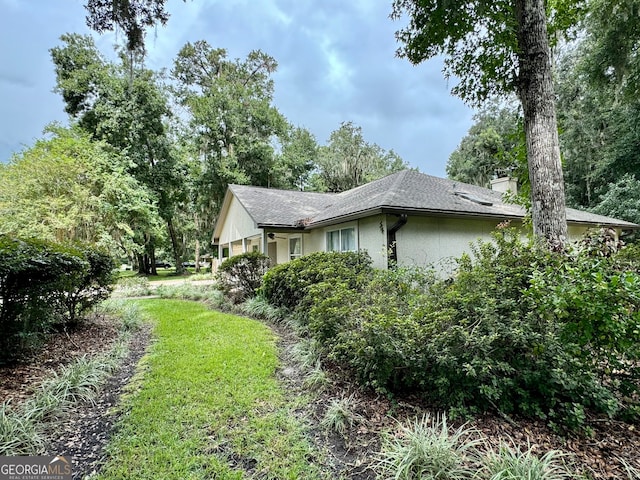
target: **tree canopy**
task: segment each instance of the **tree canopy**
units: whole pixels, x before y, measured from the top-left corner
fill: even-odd
[[[394,0],[392,17],[399,20],[408,17],[409,24],[396,34],[402,45],[398,53],[415,64],[441,54],[445,55],[444,73],[447,77],[454,76],[460,80],[452,91],[473,105],[479,105],[490,96],[516,93],[522,105],[531,188],[532,212],[534,232],[545,239],[554,247],[562,247],[567,235],[564,186],[559,149],[552,77],[550,44],[556,36],[577,22],[584,5],[582,0],[559,0],[546,3],[542,0],[507,0],[498,2],[485,0],[464,1],[456,0]]]

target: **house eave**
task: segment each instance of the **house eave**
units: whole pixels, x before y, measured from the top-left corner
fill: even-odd
[[[524,217],[512,214],[500,213],[493,214],[469,212],[460,212],[448,210],[428,209],[397,208],[397,207],[382,206],[377,208],[364,210],[346,215],[333,217],[322,221],[310,223],[306,228],[308,229],[319,228],[346,222],[378,214],[402,215],[442,217],[453,218],[468,218],[504,220],[520,220]]]

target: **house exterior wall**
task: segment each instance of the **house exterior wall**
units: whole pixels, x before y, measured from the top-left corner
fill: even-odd
[[[440,273],[446,275],[452,274],[455,264],[453,260],[469,250],[469,244],[481,239],[490,240],[490,234],[496,227],[499,222],[494,220],[459,219],[440,217],[409,217],[407,223],[396,234],[398,264],[404,266],[432,266]]]
[[[225,221],[220,234],[219,241],[219,245],[225,245],[231,242],[250,237],[261,235],[261,230],[257,228],[253,220],[243,206],[234,196],[231,200]]]

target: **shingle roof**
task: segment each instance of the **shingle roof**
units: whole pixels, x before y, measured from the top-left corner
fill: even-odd
[[[266,188],[232,184],[228,188],[244,207],[258,226],[276,226],[291,227],[304,220],[315,216],[326,209],[332,198],[336,194],[271,189]]]
[[[260,227],[312,227],[335,223],[352,218],[357,218],[380,212],[397,212],[440,215],[465,216],[505,219],[519,219],[526,213],[521,207],[503,202],[501,193],[477,186],[423,174],[414,170],[405,170],[348,191],[337,194],[291,191],[236,185],[230,185],[230,189]],[[584,223],[598,225],[607,225],[625,228],[639,228],[636,224],[612,218],[567,208],[567,221],[571,223]]]

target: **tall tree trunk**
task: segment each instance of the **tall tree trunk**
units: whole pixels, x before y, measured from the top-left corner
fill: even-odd
[[[200,273],[201,270],[200,265],[200,243],[198,239],[196,239],[195,242],[195,272]]]
[[[517,28],[519,67],[518,92],[523,108],[531,192],[533,226],[535,234],[546,239],[552,249],[562,249],[567,237],[566,213],[564,184],[558,137],[551,63],[551,56],[547,30],[547,24],[544,0],[515,0]]]
[[[184,272],[184,268],[182,264],[183,249],[179,239],[178,238],[172,219],[168,219],[167,222],[168,231],[170,236],[175,262],[176,274],[181,274]]]

